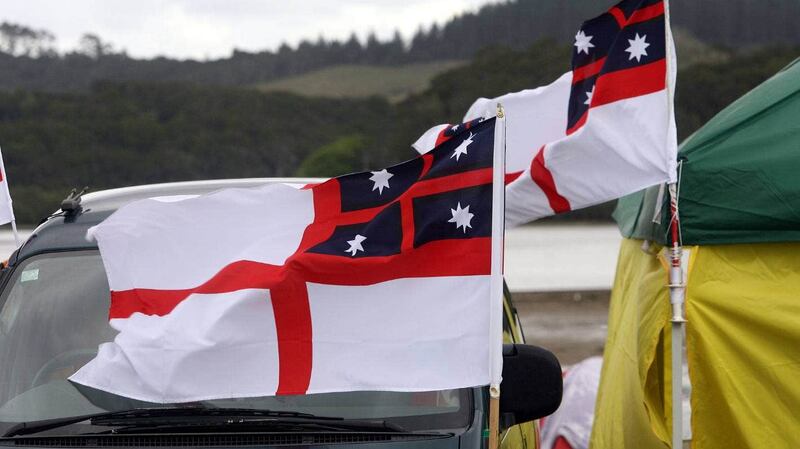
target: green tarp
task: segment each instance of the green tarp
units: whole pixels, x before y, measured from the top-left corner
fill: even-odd
[[[727,107],[681,144],[678,159],[683,161],[679,193],[682,242],[686,245],[800,241],[800,58]],[[659,186],[620,199],[614,216],[624,237],[666,242],[668,218],[666,208],[667,194],[658,196]],[[653,219],[659,197],[662,220],[654,224]]]

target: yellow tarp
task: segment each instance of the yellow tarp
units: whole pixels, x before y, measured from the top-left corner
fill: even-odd
[[[692,268],[687,289],[687,349],[690,379],[692,383],[692,424],[694,449],[764,448],[775,449],[800,448],[800,243],[750,244],[699,247],[693,250]]]
[[[689,372],[692,385],[692,449],[766,448],[800,448],[800,243],[748,244],[691,247],[687,289],[687,348]],[[671,429],[669,311],[666,266],[661,258],[641,251],[642,241],[625,239],[622,243],[609,315],[609,329],[591,443],[593,449],[644,449],[669,447]]]
[[[610,303],[608,332],[590,447],[597,449],[664,449],[670,439],[671,419],[670,415],[669,350],[669,315],[670,311],[667,286],[668,272],[656,255],[641,251],[642,241],[625,239],[621,246],[615,282]]]

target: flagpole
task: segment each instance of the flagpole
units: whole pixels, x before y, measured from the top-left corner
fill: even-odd
[[[682,433],[682,382],[683,360],[683,329],[686,321],[683,312],[683,307],[685,300],[685,286],[682,265],[682,249],[680,240],[678,206],[678,197],[676,183],[669,184],[671,218],[670,226],[672,245],[670,253],[671,260],[669,278],[670,301],[672,310],[671,325],[671,353],[672,359],[671,363],[672,405],[672,448],[682,449],[683,442]]]
[[[502,379],[502,324],[503,302],[503,258],[505,215],[505,165],[506,125],[503,107],[498,102],[495,127],[493,161],[492,232],[491,275],[490,311],[489,315],[490,323],[490,380],[489,391],[490,395],[489,404],[489,449],[497,449],[499,444],[499,414],[500,386]]]
[[[20,246],[20,239],[17,228],[15,220],[12,220],[11,223],[12,231],[14,238],[16,247],[19,248]]]
[[[686,321],[683,310],[685,299],[685,285],[682,264],[682,253],[678,201],[679,193],[680,171],[679,167],[675,170],[676,176],[676,182],[669,183],[668,188],[670,199],[670,229],[672,244],[670,254],[669,288],[671,309],[671,340],[672,432],[672,449],[681,449],[683,445],[682,399],[683,343],[684,328]],[[667,104],[670,120],[669,129],[667,133],[668,146],[673,138],[674,120],[673,104],[675,81],[673,74],[676,64],[670,24],[670,9],[669,0],[664,0],[665,37],[666,53],[666,82]]]

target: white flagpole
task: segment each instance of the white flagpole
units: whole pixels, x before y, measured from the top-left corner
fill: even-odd
[[[502,379],[502,352],[503,274],[505,211],[505,175],[506,123],[502,105],[498,104],[495,127],[494,142],[493,175],[492,219],[491,291],[490,306],[490,375],[489,449],[498,449],[499,440],[499,409],[500,387]]]
[[[669,184],[671,217],[670,223],[672,242],[670,258],[671,262],[669,276],[670,301],[672,310],[671,324],[671,353],[672,359],[671,363],[672,371],[671,375],[672,393],[672,419],[673,423],[672,436],[672,447],[679,449],[683,446],[682,399],[683,344],[683,329],[686,321],[684,317],[683,308],[685,300],[685,286],[682,265],[682,250],[680,239],[678,208],[678,197],[676,184]]]
[[[16,247],[19,248],[20,246],[20,239],[17,228],[16,224],[15,219],[11,221],[12,232],[14,237]],[[12,208],[12,215],[13,213],[13,206]]]
[[[670,254],[670,265],[669,280],[670,300],[672,312],[671,323],[672,420],[672,449],[679,449],[683,447],[682,396],[683,348],[683,338],[685,319],[683,310],[685,299],[685,287],[682,264],[682,255],[678,201],[679,191],[676,183],[669,183],[668,189],[670,196],[670,228],[672,243]],[[669,0],[664,0],[665,39],[666,51],[666,88],[670,123],[667,135],[667,145],[671,144],[672,136],[671,132],[674,128],[674,119],[673,104],[675,81],[672,75],[676,67],[676,62],[670,24],[670,9]],[[679,168],[676,172],[677,182],[680,182]]]

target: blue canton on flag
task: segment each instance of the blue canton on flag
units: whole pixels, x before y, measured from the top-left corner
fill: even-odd
[[[567,129],[569,133],[575,132],[585,121],[587,113],[594,100],[595,85],[599,77],[616,72],[629,71],[658,62],[663,62],[665,57],[665,35],[664,8],[662,0],[624,0],[605,13],[583,23],[575,38],[572,62],[573,77],[569,105]]]
[[[495,119],[489,119],[448,127],[449,137],[432,151],[420,157],[379,171],[357,173],[333,179],[338,185],[338,200],[331,203],[341,205],[340,214],[365,214],[365,220],[355,223],[337,224],[327,239],[309,248],[307,252],[349,258],[365,258],[397,255],[434,241],[459,240],[491,236],[492,181],[491,174],[493,158]]]

